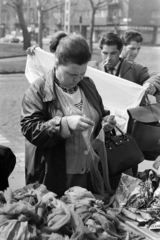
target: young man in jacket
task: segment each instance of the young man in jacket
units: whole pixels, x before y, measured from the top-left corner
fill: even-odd
[[[127,55],[129,59],[130,60],[131,58],[129,58],[129,54],[126,54],[126,58],[123,49],[123,42],[121,38],[116,34],[110,32],[105,34],[101,37],[101,38],[99,42],[99,46],[101,50],[101,54],[102,60],[100,63],[95,61],[89,62],[89,66],[93,67],[105,72],[133,82],[144,86],[147,94],[154,95],[158,102],[158,98],[160,95],[160,75],[159,73],[150,75],[148,69],[140,64],[134,62],[133,60],[133,56],[132,55],[132,61],[127,60]],[[155,155],[151,154],[153,155],[147,155],[147,159],[155,159]],[[137,175],[137,168],[136,166],[134,170],[133,168],[133,175]],[[138,53],[138,50],[137,50],[135,55],[134,56],[134,60]],[[145,104],[145,100],[144,102],[143,100],[141,104]],[[125,51],[127,52],[126,48],[124,47]]]
[[[123,49],[123,44],[122,40],[117,34],[109,32],[109,33],[104,34],[101,38],[99,42],[99,46],[101,50],[101,54],[102,60],[100,63],[95,61],[89,62],[89,66],[96,68],[100,70],[127,80],[142,85],[146,88],[146,93],[153,95],[157,94],[160,90],[160,74],[150,75],[148,69],[140,64],[126,60],[126,59],[121,58],[121,54]]]
[[[143,41],[143,38],[141,33],[137,31],[133,30],[126,30],[122,36],[123,48],[121,55],[122,58],[127,60],[131,62],[134,62],[139,53],[140,49],[141,49],[141,45]]]

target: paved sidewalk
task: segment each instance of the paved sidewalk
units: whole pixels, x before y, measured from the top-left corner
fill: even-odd
[[[12,173],[9,178],[9,186],[12,190],[16,190],[17,189],[25,186],[25,180],[24,165],[25,167],[24,158],[24,153],[15,153],[17,162],[16,161],[16,165],[13,172]]]
[[[20,114],[21,104],[23,96],[29,85],[28,81],[23,74],[10,74],[8,75],[0,75],[0,145],[2,145],[10,147],[16,156],[16,160],[17,160],[15,168],[9,178],[9,184],[12,190],[17,189],[22,187],[25,185],[24,166],[24,138],[21,133],[20,124]]]

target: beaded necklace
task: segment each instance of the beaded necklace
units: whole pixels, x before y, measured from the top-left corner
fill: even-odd
[[[65,92],[71,94],[75,93],[77,91],[78,87],[79,86],[76,86],[72,88],[67,88],[61,85],[58,79],[57,80],[55,73],[54,75],[54,80],[57,85]]]

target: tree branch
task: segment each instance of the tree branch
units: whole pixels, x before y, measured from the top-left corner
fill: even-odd
[[[61,4],[53,6],[47,9],[44,9],[43,12],[46,12],[51,10],[55,8],[57,8],[65,4],[63,3],[61,3]]]
[[[92,0],[89,0],[89,1],[93,10],[94,7],[94,4]]]
[[[103,8],[109,4],[107,3],[110,3],[114,0],[98,0],[98,2],[94,4],[93,0],[89,0],[89,1],[91,5],[92,9],[99,10],[97,9]]]
[[[12,0],[12,2],[16,7],[20,5],[21,4],[20,0],[16,0],[14,1]]]
[[[4,4],[15,9],[17,7],[13,4],[12,6],[12,4],[7,2],[8,3]]]
[[[99,8],[107,6],[110,1],[106,0],[102,1],[99,0],[99,3],[97,4],[97,8]],[[112,1],[113,0],[111,0],[111,1]]]
[[[42,3],[43,1],[42,6],[43,7],[44,7],[48,0],[43,0]]]

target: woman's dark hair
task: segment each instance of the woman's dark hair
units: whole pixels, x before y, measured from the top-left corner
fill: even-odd
[[[80,65],[85,64],[89,62],[91,58],[91,52],[90,52],[88,43],[86,41],[81,35],[71,34],[61,39],[58,46],[57,47],[55,54],[58,60],[60,65],[67,65],[70,61],[70,63],[74,63]]]
[[[111,32],[107,33],[103,35],[102,36],[99,42],[99,46],[101,50],[102,49],[104,44],[105,45],[111,46],[116,45],[119,50],[121,50],[123,45],[121,38],[116,34]]]
[[[137,41],[135,42],[139,43],[143,42],[143,38],[140,32],[133,30],[128,30],[125,32],[124,33],[122,37],[122,41],[124,45],[129,45],[131,41]]]
[[[50,52],[56,53],[55,52],[56,50],[58,45],[59,45],[60,40],[68,35],[66,34],[68,33],[66,33],[62,31],[59,31],[55,33],[52,37],[51,44],[50,42],[50,46],[49,49],[50,47]]]

